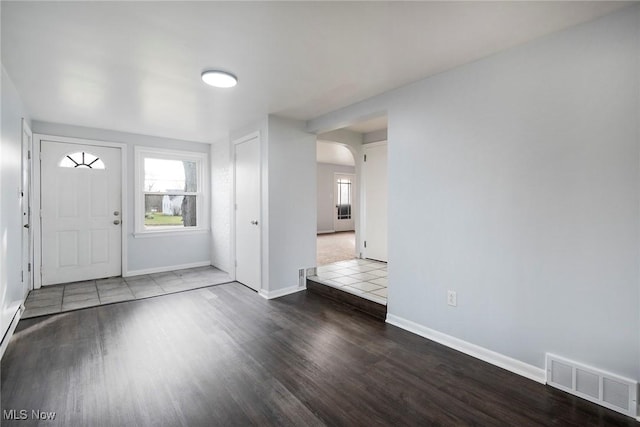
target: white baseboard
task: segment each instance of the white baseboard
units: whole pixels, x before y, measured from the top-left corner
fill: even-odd
[[[131,270],[125,273],[123,273],[123,277],[128,277],[147,274],[158,273],[199,267],[208,266],[212,265],[210,261],[202,261],[200,262],[177,265],[157,267],[155,268],[136,270]]]
[[[17,310],[6,333],[5,334],[0,344],[0,358],[1,360],[7,348],[9,342],[21,318],[21,316],[24,310],[24,306],[21,305]]]
[[[274,290],[275,291],[270,291],[260,290],[259,295],[266,299],[272,299],[281,297],[287,295],[306,290],[306,285],[304,286],[294,286],[286,288]]]
[[[494,365],[540,383],[546,384],[546,373],[545,369],[534,366],[493,351],[454,337],[434,330],[409,320],[391,314],[387,314],[386,322],[456,350]]]
[[[319,230],[318,229],[317,234],[324,234],[335,233],[335,230]]]

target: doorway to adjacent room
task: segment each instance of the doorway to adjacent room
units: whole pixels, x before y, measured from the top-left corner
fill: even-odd
[[[354,157],[349,148],[342,144],[329,141],[318,140],[317,145],[317,266],[356,258],[355,218],[357,214],[358,194]]]

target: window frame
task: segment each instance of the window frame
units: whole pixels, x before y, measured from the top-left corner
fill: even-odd
[[[178,150],[172,150],[149,147],[135,146],[135,182],[134,237],[152,237],[201,233],[209,231],[208,213],[209,199],[207,182],[208,160],[208,153]],[[145,158],[196,162],[197,192],[173,192],[169,194],[190,195],[196,196],[196,227],[160,226],[151,228],[144,225],[145,199],[145,194],[156,194],[161,195],[170,193],[164,192],[149,192],[144,190],[145,175],[144,164]]]

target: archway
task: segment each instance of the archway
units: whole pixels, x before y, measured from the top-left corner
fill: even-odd
[[[324,140],[317,140],[317,266],[353,259],[357,257],[355,232],[356,228],[356,218],[358,214],[358,189],[356,175],[355,158],[351,148],[345,144]]]

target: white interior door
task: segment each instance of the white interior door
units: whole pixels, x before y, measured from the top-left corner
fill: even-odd
[[[121,275],[121,153],[119,148],[42,141],[41,154],[42,259],[42,284],[46,285],[101,278]]]
[[[334,229],[336,232],[341,231],[351,231],[355,229],[355,225],[353,213],[353,204],[356,199],[355,194],[355,175],[351,174],[344,174],[334,173],[334,200],[335,204],[334,219]]]
[[[260,141],[258,135],[249,139],[234,145],[235,173],[235,263],[236,280],[257,291],[261,288],[261,225],[260,214],[261,204]]]
[[[31,170],[32,132],[23,118],[22,129],[22,178],[21,189],[22,227],[22,278],[23,290],[25,294],[33,288],[32,277],[32,269],[31,267],[33,247],[32,239],[31,218]]]
[[[387,142],[366,145],[364,151],[366,158],[363,166],[364,196],[365,203],[364,214],[365,231],[364,238],[365,246],[363,250],[364,257],[387,262],[387,194]]]

